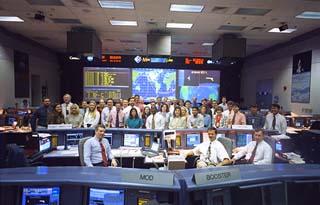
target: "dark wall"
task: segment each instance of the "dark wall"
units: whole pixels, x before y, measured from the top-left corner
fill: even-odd
[[[233,100],[240,103],[240,76],[242,65],[241,61],[232,65],[228,64],[217,64],[195,65],[186,65],[184,62],[184,57],[175,57],[173,63],[148,63],[138,64],[133,61],[134,56],[122,56],[122,63],[103,63],[98,59],[96,59],[92,62],[88,62],[84,58],[79,61],[73,61],[69,60],[69,56],[60,56],[61,74],[61,95],[68,93],[72,95],[72,102],[81,102],[83,98],[83,67],[107,67],[144,68],[166,68],[175,69],[212,70],[220,70],[220,96],[226,96],[228,100]]]

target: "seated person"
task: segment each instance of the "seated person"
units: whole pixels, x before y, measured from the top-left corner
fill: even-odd
[[[217,132],[216,128],[208,128],[208,132],[209,140],[208,142],[204,142],[199,145],[192,150],[186,153],[185,152],[185,157],[190,156],[196,155],[200,155],[200,159],[197,162],[197,168],[201,168],[217,166],[221,166],[225,165],[230,164],[230,159],[227,152],[222,144],[217,140],[216,139]]]
[[[272,162],[272,149],[268,143],[264,141],[264,134],[262,129],[256,129],[254,132],[254,141],[253,141],[248,144],[237,153],[235,155],[232,159],[233,164],[237,163],[238,164],[248,163],[249,164],[271,164]],[[237,161],[242,158],[244,156],[245,156],[245,160]]]
[[[53,110],[50,112],[48,114],[47,124],[63,124],[65,123],[64,116],[62,112],[62,106],[60,104],[56,104],[53,106]]]
[[[117,167],[117,163],[115,159],[112,154],[110,145],[107,139],[104,138],[104,135],[105,129],[103,125],[98,125],[95,129],[95,136],[87,140],[84,145],[84,161],[86,165],[87,166],[91,167],[96,166],[102,166],[106,167],[107,165],[107,159],[111,159],[111,166]]]

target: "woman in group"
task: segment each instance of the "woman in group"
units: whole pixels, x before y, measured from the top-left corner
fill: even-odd
[[[63,116],[61,104],[55,104],[52,111],[48,113],[48,119],[47,117],[48,124],[63,124],[65,123],[64,118],[64,114]]]
[[[145,106],[142,113],[142,118],[143,124],[142,128],[146,128],[146,123],[147,119],[150,115],[151,114],[150,111],[150,107],[149,106]]]
[[[170,119],[169,128],[170,129],[185,129],[187,127],[187,123],[186,118],[181,116],[181,108],[179,107],[175,107],[173,115]]]
[[[66,121],[65,119],[66,124],[72,124],[72,127],[75,128],[80,128],[82,126],[83,122],[83,117],[80,113],[80,110],[78,105],[74,103],[73,105],[72,103],[71,109],[70,107],[71,111],[70,114],[66,116]]]
[[[227,128],[227,120],[228,120],[227,116],[223,115],[223,108],[221,106],[217,106],[215,112],[216,110],[216,114],[214,116],[213,114],[212,121],[212,127],[217,128]]]
[[[142,128],[143,124],[142,120],[138,115],[137,109],[133,107],[130,111],[129,116],[126,120],[125,124],[125,128]]]
[[[84,117],[83,124],[85,128],[93,127],[95,128],[99,123],[100,118],[100,114],[97,110],[96,102],[94,101],[90,101],[88,110],[86,112]]]
[[[169,111],[169,106],[167,104],[163,104],[162,106],[161,104],[161,111],[156,114],[157,115],[161,115],[165,120],[165,122],[164,129],[168,129],[170,120],[171,114]],[[156,117],[156,119],[161,119],[158,117]]]

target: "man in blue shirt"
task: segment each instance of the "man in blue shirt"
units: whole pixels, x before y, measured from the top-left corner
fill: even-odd
[[[47,126],[47,114],[52,111],[52,107],[50,106],[51,102],[49,98],[48,97],[44,97],[42,101],[43,106],[39,108],[35,111],[31,120],[31,124],[33,132],[34,130],[35,132],[37,128],[46,128]]]
[[[103,125],[98,125],[95,129],[95,136],[87,140],[84,145],[84,161],[86,165],[87,166],[91,167],[96,166],[107,166],[107,159],[111,160],[111,166],[117,167],[117,163],[115,159],[112,154],[110,145],[107,139],[104,138],[105,129]]]
[[[258,109],[257,105],[251,105],[250,108],[250,114],[249,112],[246,116],[246,124],[248,125],[252,125],[253,127],[253,129],[259,129],[263,128],[263,127],[265,123],[265,118],[262,114],[258,113]]]

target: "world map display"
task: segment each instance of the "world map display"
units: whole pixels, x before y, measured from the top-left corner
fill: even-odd
[[[151,98],[155,98],[158,96],[172,98],[176,97],[176,69],[164,69],[142,68],[136,68],[132,70],[132,94],[138,94],[146,100],[148,101]]]

